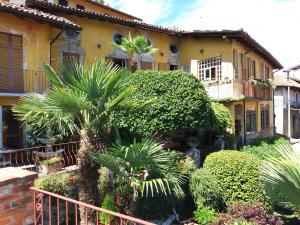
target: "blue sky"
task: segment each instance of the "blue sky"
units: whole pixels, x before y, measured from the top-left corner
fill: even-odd
[[[106,0],[106,3],[113,7],[141,18],[146,22],[161,25],[168,27],[176,27],[186,30],[203,29],[207,30],[236,29],[242,28],[274,55],[286,68],[300,63],[300,15],[299,11],[300,7],[300,0]]]

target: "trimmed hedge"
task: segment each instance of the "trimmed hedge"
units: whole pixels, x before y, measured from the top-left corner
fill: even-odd
[[[202,127],[205,128],[215,127],[215,123],[212,111],[212,104],[202,83],[195,77],[191,74],[189,74],[179,71],[162,72],[152,71],[139,71],[131,75],[131,82],[128,84],[136,88],[130,99],[138,105],[140,105],[152,99],[155,99],[154,103],[142,110],[132,112],[130,105],[122,108],[112,114],[111,122],[119,128],[124,128],[132,132],[144,136],[151,135],[155,133],[166,133],[181,129]]]
[[[259,176],[261,161],[253,155],[244,152],[225,150],[210,154],[206,159],[204,163],[204,168],[208,169],[215,177],[220,185],[221,186],[225,202],[229,205],[230,203],[238,201],[251,202],[261,202],[267,205],[268,201],[265,191],[259,181]]]

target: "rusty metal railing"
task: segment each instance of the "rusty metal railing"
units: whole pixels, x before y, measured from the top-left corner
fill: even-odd
[[[76,225],[81,224],[81,225],[86,224],[86,225],[93,224],[97,225],[104,224],[125,225],[129,224],[136,225],[154,225],[156,224],[139,219],[125,215],[101,208],[88,204],[72,199],[36,188],[32,187],[30,188],[34,193],[34,225],[39,225],[66,224],[64,225],[72,224]],[[106,216],[106,221],[104,222],[100,220],[101,214]]]
[[[58,144],[54,144],[50,146],[39,146],[27,148],[19,149],[8,149],[0,150],[0,167],[10,167],[8,166],[16,167],[20,167],[32,171],[41,172],[42,165],[42,161],[55,157],[59,157],[61,159],[59,163],[61,168],[62,168],[78,164],[77,163],[77,153],[79,149],[80,145],[79,141],[63,143]],[[100,148],[100,143],[98,139],[96,139],[94,144]]]

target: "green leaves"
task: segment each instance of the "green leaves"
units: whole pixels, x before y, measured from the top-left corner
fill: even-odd
[[[142,196],[144,195],[148,196],[149,195],[153,196],[160,193],[167,195],[172,194],[179,196],[183,194],[181,186],[185,182],[186,178],[184,174],[181,173],[181,170],[178,164],[180,159],[182,158],[182,154],[174,151],[165,151],[158,145],[147,139],[141,142],[135,142],[127,146],[118,143],[108,149],[107,153],[103,153],[95,152],[90,155],[91,159],[112,171],[116,176],[125,180],[129,183],[134,192]]]
[[[117,112],[112,115],[113,124],[115,124],[120,128],[126,128],[132,132],[144,136],[151,135],[155,133],[164,133],[180,129],[201,127],[206,128],[211,128],[215,123],[214,117],[211,116],[212,109],[211,102],[208,97],[204,87],[200,81],[192,75],[180,71],[164,72],[140,71],[133,74],[130,85],[135,88],[135,92],[131,95],[129,99],[139,105],[150,99],[155,99],[155,102],[142,110],[135,112],[130,111],[130,107],[123,107]]]
[[[124,38],[122,38],[122,42],[121,45],[120,45],[113,43],[113,47],[114,46],[121,49],[129,54],[134,56],[136,57],[142,54],[153,54],[159,50],[159,49],[153,47],[149,42],[145,36],[143,36],[139,35],[133,38],[132,38],[130,33],[129,32],[129,37],[128,39]]]
[[[115,67],[111,64],[107,64],[101,60],[97,60],[89,67],[84,67],[75,61],[69,60],[62,63],[60,72],[56,73],[50,65],[45,65],[44,67],[52,88],[42,95],[31,93],[26,95],[21,98],[20,103],[13,108],[15,113],[19,119],[42,131],[49,128],[57,133],[63,134],[72,133],[77,133],[82,129],[86,129],[91,130],[96,129],[105,131],[110,113],[120,105],[125,102],[129,95],[133,94],[134,88],[128,85],[128,73]]]
[[[298,151],[294,150],[288,145],[280,145],[277,150],[281,157],[276,157],[270,156],[267,160],[262,166],[260,178],[264,186],[270,195],[273,200],[281,202],[284,201],[291,203],[296,209],[300,209],[300,154]]]
[[[265,191],[262,186],[259,180],[259,173],[261,165],[261,161],[253,155],[247,153],[236,151],[229,150],[225,150],[210,154],[206,159],[204,163],[204,168],[210,171],[217,180],[221,187],[223,192],[223,197],[227,204],[237,201],[254,202],[261,202],[267,205],[268,201]]]

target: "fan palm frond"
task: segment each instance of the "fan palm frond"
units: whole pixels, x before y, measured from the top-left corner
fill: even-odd
[[[162,149],[159,145],[152,142],[152,141],[148,139],[141,142],[135,141],[127,147],[119,143],[118,143],[108,149],[106,155],[95,152],[91,154],[91,157],[95,162],[100,163],[115,173],[119,173],[120,170],[124,170],[123,175],[127,174],[126,178],[133,188],[138,188],[138,192],[142,195],[153,195],[156,193],[169,194],[173,194],[180,197],[183,193],[181,186],[186,180],[186,176],[182,174],[178,164],[179,160],[182,159],[182,154],[174,151],[167,151]],[[105,162],[108,160],[107,155],[115,159],[109,162]],[[120,163],[111,165],[114,160]],[[115,167],[119,165],[119,169]]]
[[[263,184],[272,197],[276,201],[286,201],[292,204],[296,208],[300,209],[300,153],[292,149],[292,147],[286,145],[278,146],[278,151],[281,156],[280,158],[271,157],[263,164],[260,177]]]

